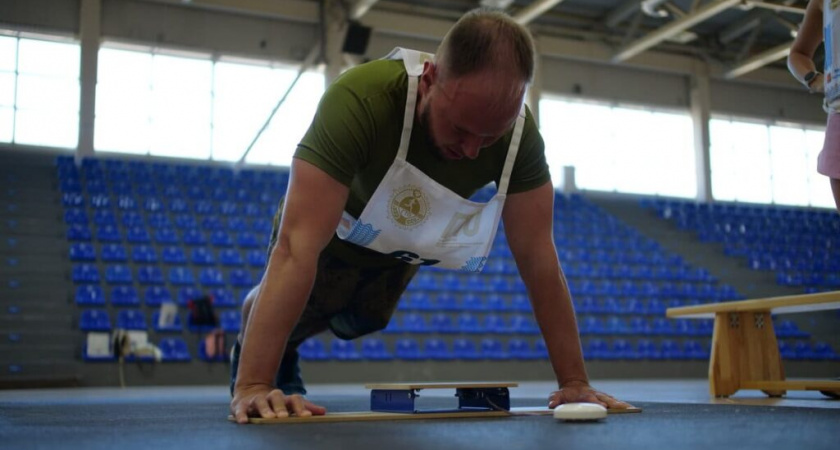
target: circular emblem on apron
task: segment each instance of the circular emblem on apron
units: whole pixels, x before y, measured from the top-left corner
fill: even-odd
[[[394,190],[389,202],[389,217],[396,225],[402,228],[411,228],[420,224],[426,220],[429,214],[429,206],[427,198],[420,188],[409,185],[398,188]]]

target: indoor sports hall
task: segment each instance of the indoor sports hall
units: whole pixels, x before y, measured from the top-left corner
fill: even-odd
[[[783,0],[2,0],[0,15],[0,447],[9,449],[536,448],[836,449],[840,418],[840,220],[829,177],[817,171],[832,105],[810,80],[831,81],[835,42],[827,36],[817,47],[804,85],[786,64],[806,17],[837,2]],[[522,237],[506,230],[524,220],[503,216],[485,242],[487,251],[458,271],[403,251],[403,263],[419,265],[383,329],[347,341],[328,330],[306,338],[297,348],[308,400],[327,409],[326,415],[259,418],[238,425],[231,414],[231,357],[243,329],[243,303],[281,257],[268,250],[279,204],[298,177],[299,145],[332,102],[320,100],[332,87],[399,48],[433,54],[460,17],[480,6],[503,11],[533,36],[535,68],[521,99],[528,107],[514,123],[533,121],[541,139],[553,191],[550,208],[541,209],[570,297],[574,315],[590,386],[634,407],[608,410],[583,400],[549,409],[549,396],[559,389],[557,369],[575,358],[559,354],[553,328],[534,299],[548,297],[527,287]],[[286,214],[315,217],[330,204],[331,190],[315,188],[306,207],[286,205]],[[492,182],[466,196],[446,190],[465,205],[493,204],[500,184]],[[421,113],[416,120],[435,142],[435,117]],[[430,98],[426,72],[418,76],[420,100]],[[244,344],[243,356],[272,351],[265,347]],[[440,145],[439,165],[469,163],[448,158]],[[467,118],[473,123],[491,120],[492,111]],[[270,301],[267,287],[259,295],[259,312]],[[279,282],[278,297],[298,291]],[[407,202],[408,215],[428,206]],[[404,130],[402,108],[392,119]],[[422,70],[435,65],[426,54]],[[479,94],[497,95],[495,85]],[[344,134],[335,145],[350,146]]]

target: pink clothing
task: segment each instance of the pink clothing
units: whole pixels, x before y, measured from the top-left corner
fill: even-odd
[[[829,115],[825,135],[824,147],[818,157],[817,171],[821,174],[834,179],[840,179],[840,113],[831,113]]]

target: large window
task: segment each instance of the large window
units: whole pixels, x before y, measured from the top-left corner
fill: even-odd
[[[718,200],[809,206],[830,207],[834,205],[827,178],[816,173],[817,156],[822,147],[824,132],[822,128],[791,124],[770,124],[766,122],[734,119],[730,117],[714,117],[710,124],[711,145],[710,154],[713,197]]]
[[[237,161],[242,157],[297,74],[298,67],[263,61],[250,61],[225,58],[214,60],[209,55],[177,53],[166,51],[110,45],[100,49],[95,138],[95,147],[99,151],[160,155],[229,161]],[[251,163],[289,165],[297,144],[308,126],[323,90],[324,78],[320,73],[308,72],[300,79],[265,131],[254,144],[245,161]]]
[[[656,194],[679,197],[693,197],[697,194],[692,119],[687,112],[664,111],[647,108],[620,106],[603,103],[549,97],[540,100],[540,116],[541,132],[546,143],[546,154],[554,182],[561,184],[563,166],[574,166],[577,187],[583,189],[644,194]]]
[[[0,34],[0,142],[70,148],[76,148],[78,139],[80,88],[79,77],[79,65],[80,51],[78,43],[47,36],[34,35]]]

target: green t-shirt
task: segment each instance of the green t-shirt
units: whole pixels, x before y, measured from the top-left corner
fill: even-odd
[[[355,217],[359,216],[395,159],[400,140],[405,109],[408,78],[402,60],[377,60],[353,68],[341,75],[324,93],[312,123],[296,149],[295,157],[309,162],[351,189],[345,210]],[[511,139],[512,130],[490,147],[482,149],[476,159],[444,160],[432,144],[427,131],[416,116],[406,160],[431,178],[464,198],[468,198],[481,188],[491,182],[498,183]],[[510,179],[508,193],[524,192],[543,185],[550,177],[544,154],[544,142],[528,109],[519,150]],[[398,260],[334,238],[327,248],[344,258],[365,265],[387,265]]]

